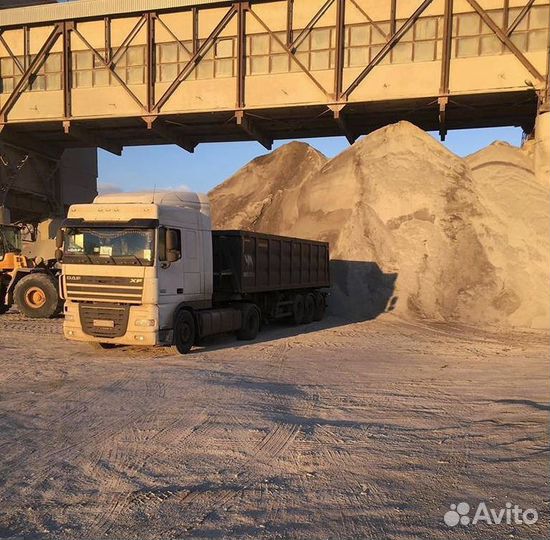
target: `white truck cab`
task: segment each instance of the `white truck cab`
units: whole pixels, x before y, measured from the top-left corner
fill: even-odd
[[[64,225],[63,292],[66,301],[64,332],[67,338],[85,341],[107,339],[116,339],[117,343],[128,344],[156,345],[171,340],[171,336],[159,333],[159,328],[172,328],[172,317],[177,306],[184,303],[192,308],[202,309],[211,307],[213,280],[210,206],[206,195],[187,192],[158,192],[154,193],[111,194],[98,196],[92,204],[80,204],[71,206]],[[122,324],[127,320],[127,330]]]

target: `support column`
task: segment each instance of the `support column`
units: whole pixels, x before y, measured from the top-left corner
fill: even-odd
[[[0,225],[9,225],[11,222],[11,216],[10,211],[7,207],[3,206],[0,206]]]
[[[550,182],[550,111],[546,110],[538,114],[535,125],[534,152],[534,165],[536,178],[541,184],[548,185]]]

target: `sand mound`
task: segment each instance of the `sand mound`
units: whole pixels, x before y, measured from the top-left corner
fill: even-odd
[[[308,183],[327,162],[327,158],[309,145],[293,142],[265,156],[257,158],[247,165],[231,178],[213,190],[210,194],[212,202],[212,220],[215,228],[258,230],[275,234],[282,234],[286,223],[290,223],[298,218],[296,205],[290,205],[291,194],[301,189],[303,185]]]
[[[473,174],[476,191],[485,210],[484,218],[474,220],[474,225],[501,288],[492,304],[506,314],[509,323],[513,325],[549,328],[549,322],[550,272],[549,257],[550,251],[549,220],[550,190],[535,179],[532,159],[526,152],[505,143],[496,143],[465,159]]]
[[[211,193],[215,226],[219,228],[238,227],[330,241],[334,280],[331,307],[339,316],[372,317],[387,309],[393,309],[403,315],[443,320],[457,320],[472,323],[504,323],[522,326],[548,326],[548,192],[535,182],[529,157],[520,150],[496,144],[464,161],[427,134],[406,121],[376,131],[329,161],[307,145],[293,143],[251,163]],[[539,275],[525,280],[533,267]],[[526,207],[516,201],[522,193]]]

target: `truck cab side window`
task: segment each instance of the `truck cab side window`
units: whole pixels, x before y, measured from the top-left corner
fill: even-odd
[[[181,258],[181,234],[180,230],[161,227],[159,231],[158,249],[160,261],[167,262],[175,262]]]

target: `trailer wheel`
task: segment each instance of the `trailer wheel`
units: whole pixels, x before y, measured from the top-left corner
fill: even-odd
[[[315,310],[314,321],[321,321],[324,317],[326,308],[326,304],[325,297],[320,293],[315,293]]]
[[[242,311],[242,322],[243,320],[242,328],[237,333],[237,338],[240,340],[252,340],[257,337],[260,327],[261,318],[259,309],[253,303],[245,306]]]
[[[314,295],[312,293],[308,293],[305,298],[304,313],[304,323],[308,324],[314,320],[316,308],[316,304]]]
[[[305,312],[304,297],[300,294],[296,294],[294,298],[293,308],[292,313],[292,320],[294,324],[298,325],[303,323],[304,319]]]
[[[188,310],[182,310],[177,316],[174,329],[174,344],[179,354],[188,354],[195,342],[196,328],[194,317]]]
[[[14,301],[21,313],[30,318],[52,318],[58,316],[62,310],[62,301],[59,295],[55,281],[50,275],[42,273],[34,273],[23,277],[17,284],[14,291]]]

